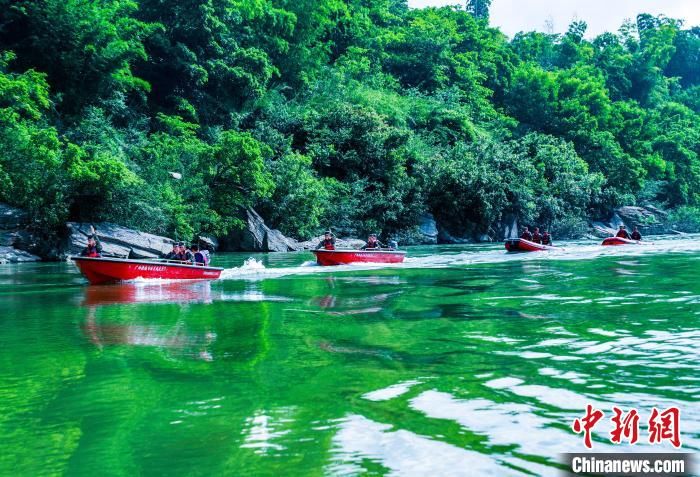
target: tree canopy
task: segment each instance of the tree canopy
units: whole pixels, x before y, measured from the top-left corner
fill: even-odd
[[[510,39],[488,24],[490,0],[470,0],[462,7],[410,9],[405,0],[362,1],[358,0],[0,0],[0,200],[28,209],[37,228],[50,229],[67,220],[112,221],[186,239],[197,233],[224,235],[240,226],[240,210],[251,205],[286,234],[302,239],[332,225],[346,234],[373,231],[399,236],[415,229],[424,213],[431,212],[447,232],[465,235],[493,232],[505,218],[513,216],[566,233],[587,216],[605,213],[613,206],[648,202],[671,208],[700,207],[700,28],[667,17],[642,14],[616,31],[588,39],[585,22],[575,21],[564,35],[522,31]]]

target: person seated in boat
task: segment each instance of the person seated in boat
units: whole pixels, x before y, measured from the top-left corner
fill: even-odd
[[[641,233],[639,232],[638,227],[635,226],[631,235],[631,238],[632,240],[641,241],[642,239]]]
[[[376,234],[370,234],[368,237],[367,243],[362,247],[361,246],[361,250],[378,250],[382,248],[386,248],[386,246],[380,242],[378,241],[377,236]]]
[[[626,229],[625,225],[620,225],[616,237],[630,240],[631,238],[630,234],[629,233]]]
[[[532,233],[530,232],[528,227],[525,227],[522,233],[520,238],[525,240],[532,241]]]
[[[162,257],[162,258],[170,260],[178,260],[179,246],[179,242],[173,242],[172,248],[173,249]]]
[[[542,244],[542,236],[538,227],[535,227],[533,232],[532,235],[532,242],[540,244],[541,242]]]
[[[193,256],[193,263],[197,265],[208,266],[210,259],[208,250],[204,249],[200,250],[198,244],[192,244],[191,249]]]
[[[542,235],[541,242],[544,245],[552,246],[552,240],[551,236],[547,230],[545,230]]]
[[[324,235],[324,237],[321,241],[317,246],[316,249],[335,250],[335,238],[329,229]]]
[[[87,245],[81,252],[81,256],[85,257],[98,258],[102,256],[102,246],[93,226],[91,226],[90,234],[87,240]]]

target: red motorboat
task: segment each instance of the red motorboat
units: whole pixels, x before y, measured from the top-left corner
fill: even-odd
[[[541,244],[533,242],[520,238],[515,238],[513,239],[507,239],[505,243],[505,247],[508,252],[527,252],[544,251],[556,249],[557,247],[546,245]]]
[[[603,240],[602,245],[605,246],[610,246],[631,245],[638,245],[642,242],[618,237],[608,237]]]
[[[406,253],[405,251],[385,250],[327,250],[321,249],[311,251],[316,255],[317,263],[323,266],[329,266],[350,264],[357,263],[403,263]]]
[[[132,280],[139,278],[154,279],[173,279],[178,280],[215,279],[219,278],[223,268],[195,265],[183,262],[164,260],[136,260],[112,258],[71,257],[83,275],[93,284],[101,284]]]

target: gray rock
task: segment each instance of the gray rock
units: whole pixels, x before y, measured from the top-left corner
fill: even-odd
[[[245,226],[243,230],[232,232],[222,240],[222,249],[228,251],[267,252],[284,252],[298,250],[300,248],[295,241],[284,236],[280,231],[271,229],[267,226],[262,218],[257,212],[250,208],[246,209],[244,218]]]
[[[487,234],[481,234],[477,237],[477,241],[481,243],[486,242],[490,242],[492,241],[491,237]]]
[[[15,229],[25,226],[28,222],[28,216],[26,212],[22,210],[0,202],[0,229],[8,230]]]
[[[203,247],[212,252],[218,250],[219,246],[219,242],[216,238],[208,236],[203,236],[199,235],[196,239],[200,247]]]
[[[424,213],[419,220],[419,230],[422,237],[420,239],[422,244],[436,244],[438,241],[438,237],[439,233],[438,231],[437,224],[433,215],[429,213]]]
[[[157,258],[171,250],[173,241],[172,239],[138,231],[110,223],[95,224],[97,234],[102,244],[104,256],[138,258]],[[69,235],[66,251],[72,255],[79,255],[86,245],[88,236],[90,232],[90,224],[78,223],[67,223]]]
[[[23,251],[10,247],[4,246],[0,246],[0,263],[11,263],[32,262],[41,261],[40,257],[31,254],[27,252]]]
[[[265,233],[263,240],[263,248],[265,251],[276,252],[285,252],[289,251],[289,245],[286,238],[279,230],[273,229],[267,229]]]

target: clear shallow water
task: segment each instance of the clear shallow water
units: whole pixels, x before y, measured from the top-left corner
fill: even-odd
[[[91,476],[98,468],[106,475],[144,474],[195,475],[356,475],[361,473],[415,475],[556,475],[559,452],[583,451],[582,438],[570,430],[571,419],[581,416],[588,402],[610,414],[610,406],[639,409],[644,424],[652,407],[679,406],[682,412],[683,451],[700,450],[700,239],[658,240],[644,247],[600,247],[589,242],[563,244],[567,250],[544,254],[506,255],[500,245],[413,248],[405,265],[316,268],[309,253],[254,256],[239,254],[217,255],[217,264],[227,267],[221,281],[192,283],[151,281],[89,288],[70,263],[0,266],[0,474],[43,475],[61,473]],[[626,451],[630,446],[611,446],[607,422],[595,428],[594,451]],[[672,450],[668,442],[654,450]],[[646,440],[646,424],[639,435]]]

